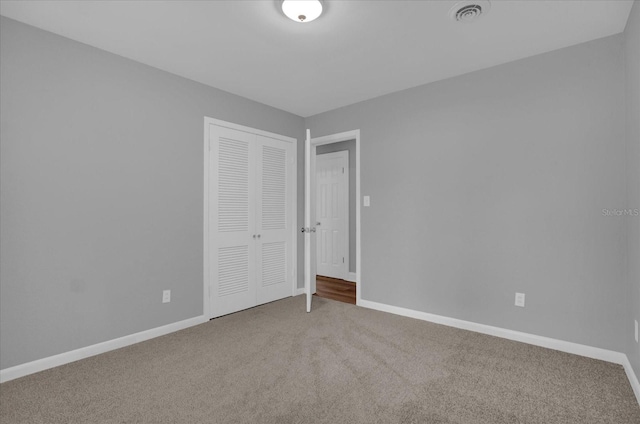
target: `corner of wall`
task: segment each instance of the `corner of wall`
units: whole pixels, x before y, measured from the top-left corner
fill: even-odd
[[[636,1],[633,5],[623,35],[624,63],[626,84],[625,97],[624,101],[626,114],[625,131],[625,151],[626,201],[628,210],[637,212],[640,207],[640,123],[637,117],[640,115],[640,4]],[[626,217],[625,228],[626,245],[625,270],[625,277],[627,284],[627,294],[626,305],[628,312],[628,321],[625,326],[628,330],[626,334],[626,347],[631,370],[636,376],[640,375],[640,345],[634,340],[634,321],[640,322],[640,217],[631,213]]]

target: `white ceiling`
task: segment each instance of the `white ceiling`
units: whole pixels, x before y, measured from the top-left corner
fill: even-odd
[[[633,1],[601,0],[493,0],[490,13],[471,24],[454,22],[447,15],[455,0],[407,1],[363,1],[325,0],[325,13],[315,21],[305,24],[296,23],[284,17],[276,0],[237,1],[1,1],[0,14],[8,17],[220,89],[305,117],[389,93],[618,33],[624,29]]]

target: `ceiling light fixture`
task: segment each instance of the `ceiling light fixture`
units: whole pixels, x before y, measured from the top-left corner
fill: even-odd
[[[321,15],[323,10],[323,6],[321,0],[282,0],[282,10],[285,15],[296,22],[305,23],[313,21]]]

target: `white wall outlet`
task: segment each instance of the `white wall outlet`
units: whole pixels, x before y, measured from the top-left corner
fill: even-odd
[[[634,331],[635,337],[636,344],[639,340],[638,333],[638,321],[636,320],[634,320],[635,326],[635,327]]]
[[[370,205],[370,196],[364,196],[363,201],[365,207],[369,207]]]
[[[169,303],[171,300],[171,290],[163,290],[162,303]]]
[[[521,307],[525,307],[525,294],[523,293],[516,293],[515,296],[515,305]]]

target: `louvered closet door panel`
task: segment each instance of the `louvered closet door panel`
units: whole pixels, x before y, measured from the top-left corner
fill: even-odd
[[[254,237],[255,231],[255,165],[256,135],[211,124],[210,133],[210,215],[209,219],[210,233],[211,276],[210,293],[212,311],[212,318],[240,310],[255,306],[256,302],[256,245]]]
[[[258,135],[257,177],[257,231],[261,236],[257,244],[257,293],[258,305],[292,295],[293,276],[291,271],[293,267],[289,260],[292,256],[290,239],[292,220],[290,216],[291,189],[288,178],[293,169],[292,158],[292,144]]]

